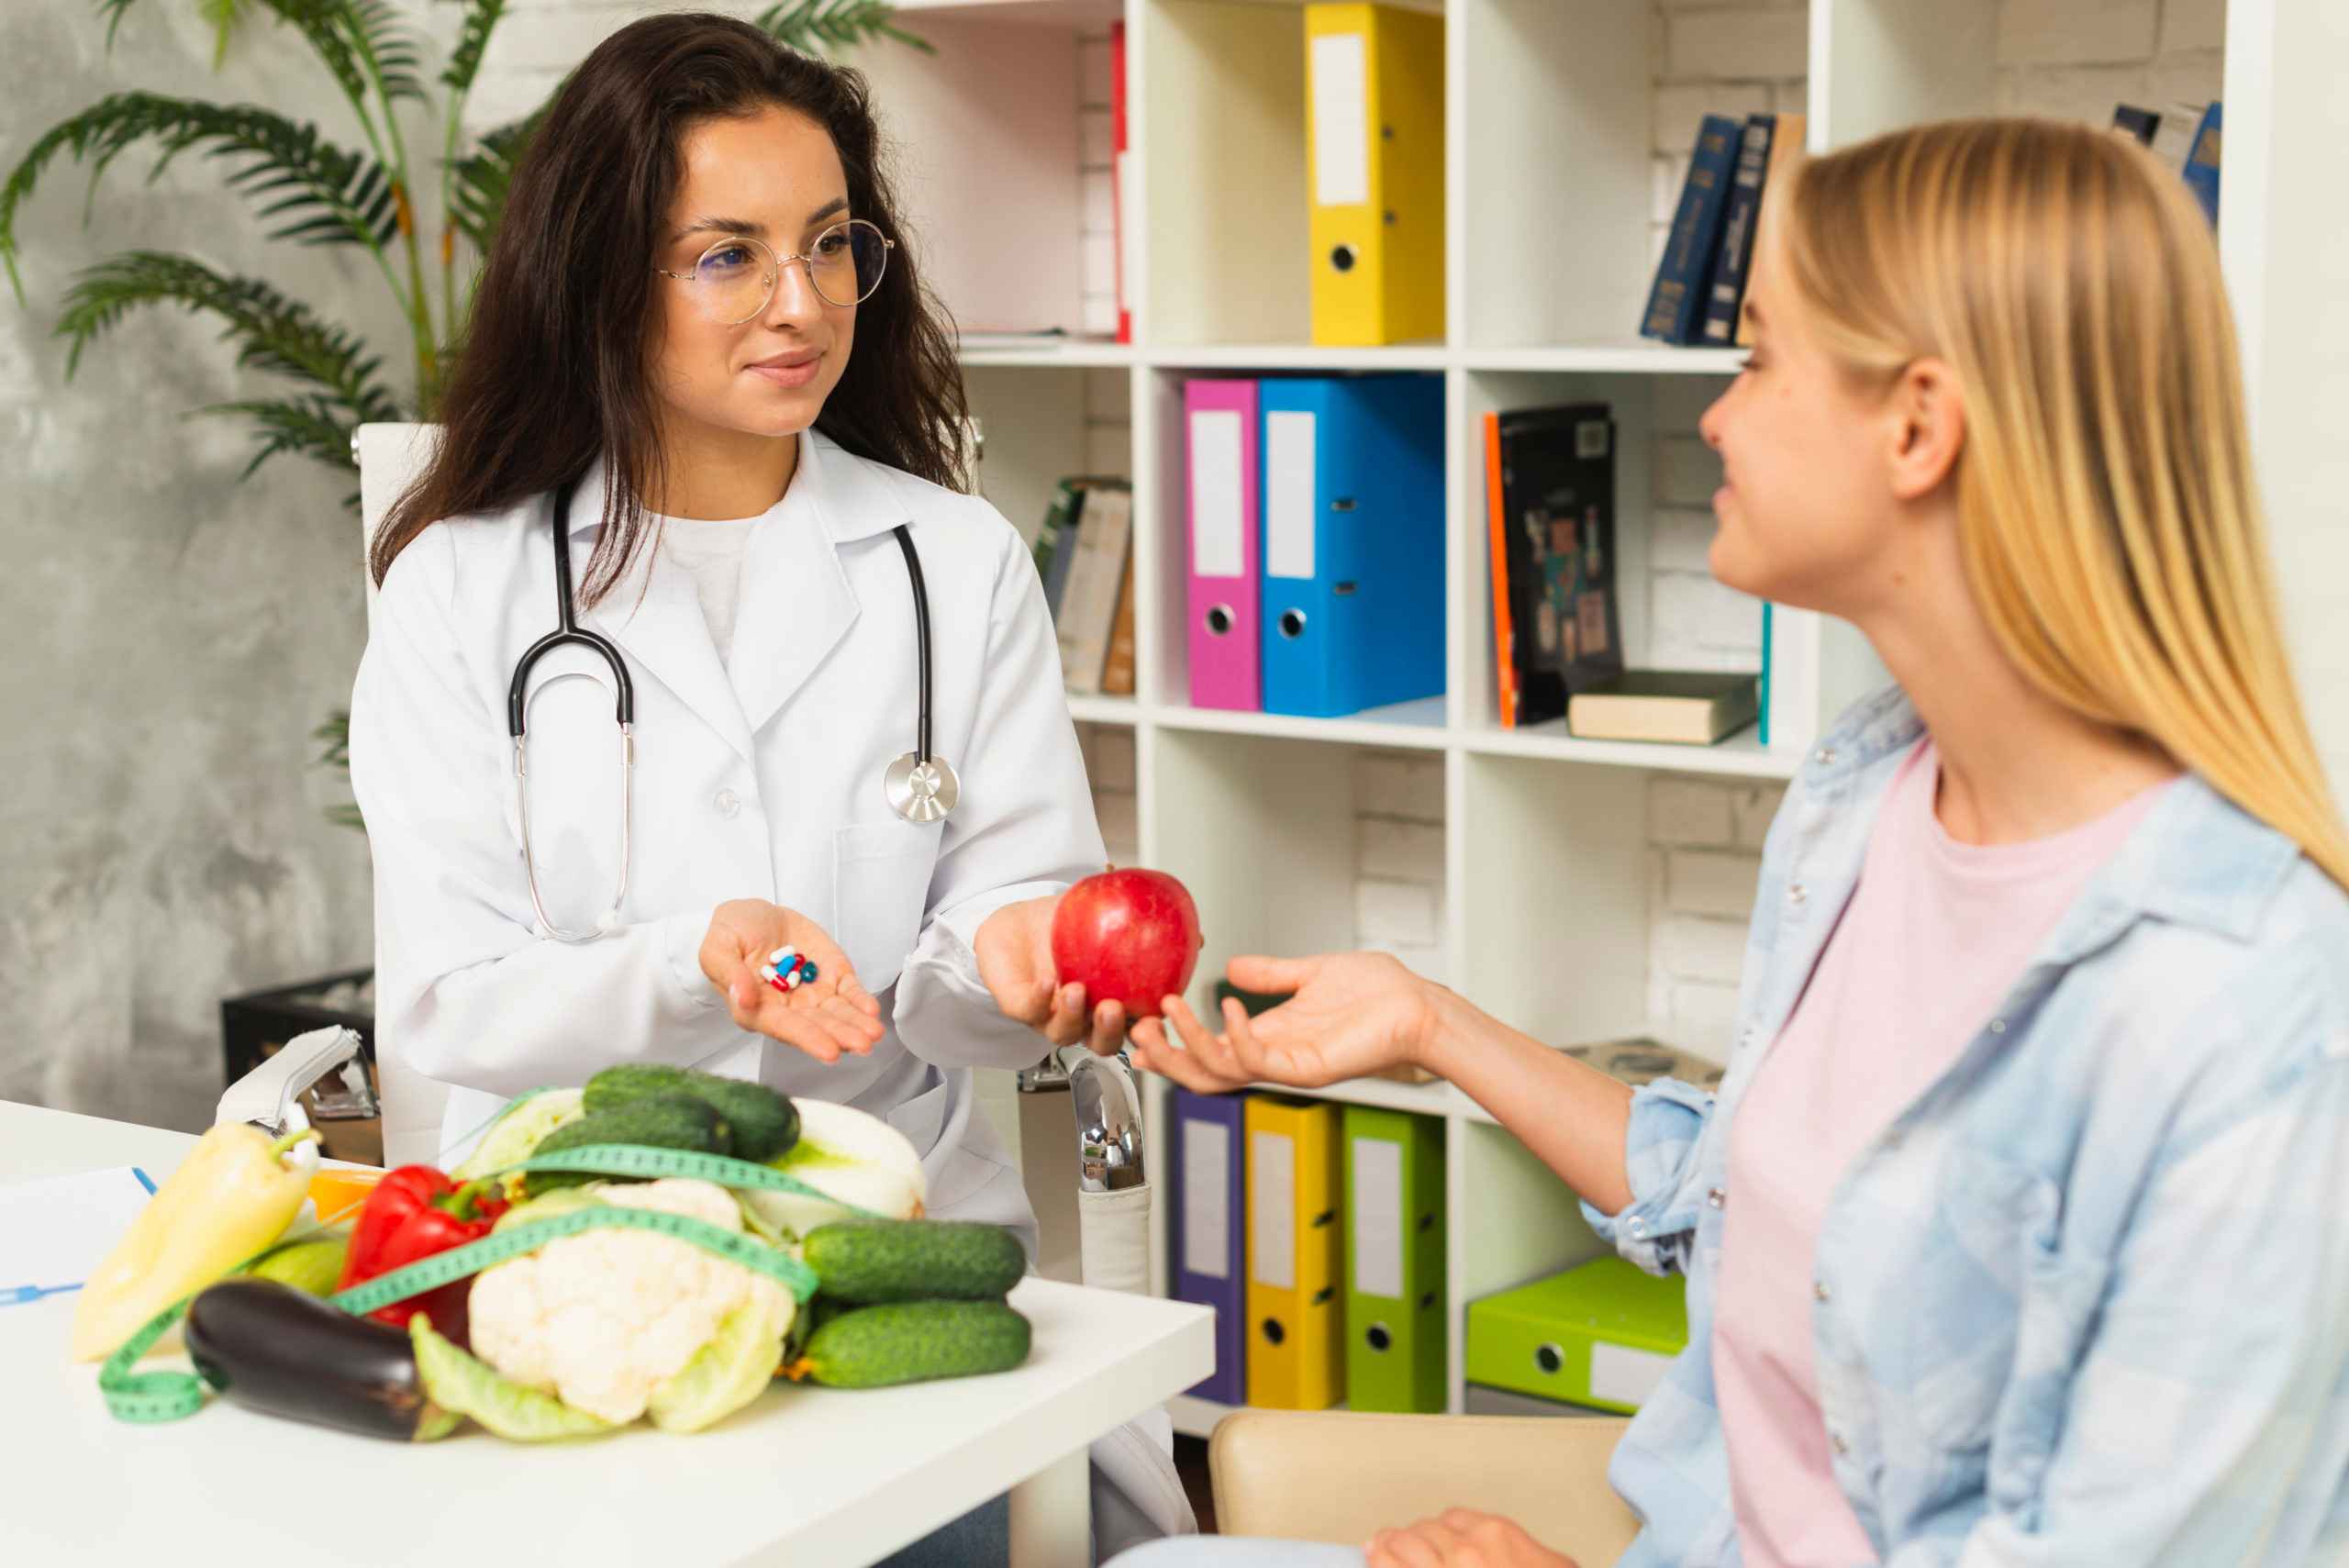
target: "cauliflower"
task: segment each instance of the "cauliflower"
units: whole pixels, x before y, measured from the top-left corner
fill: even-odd
[[[478,1274],[469,1296],[473,1353],[515,1384],[554,1394],[570,1407],[619,1425],[650,1412],[656,1424],[672,1430],[697,1430],[754,1399],[772,1376],[797,1306],[791,1294],[773,1279],[671,1237],[616,1227],[568,1236]],[[740,1232],[743,1228],[740,1205],[727,1189],[698,1180],[665,1179],[647,1184],[606,1184],[562,1191],[508,1212],[499,1229],[601,1203],[669,1212]]]

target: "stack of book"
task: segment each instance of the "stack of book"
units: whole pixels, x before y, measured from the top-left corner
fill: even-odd
[[[1742,305],[1759,236],[1784,194],[1793,165],[1802,150],[1807,128],[1805,116],[1756,114],[1742,121],[1713,115],[1705,116],[1641,327],[1642,335],[1679,345],[1725,347],[1751,341]]]
[[[1074,477],[1062,480],[1033,550],[1054,624],[1066,690],[1071,695],[1131,695],[1135,690],[1134,590],[1131,573],[1132,495],[1129,483],[1114,478]]]
[[[1616,425],[1608,404],[1588,403],[1489,413],[1485,428],[1493,610],[1500,723],[1513,729],[1564,718],[1570,735],[1582,739],[1710,744],[1756,720],[1762,701],[1755,674],[1628,668],[1623,648],[1616,577],[1615,497]]]

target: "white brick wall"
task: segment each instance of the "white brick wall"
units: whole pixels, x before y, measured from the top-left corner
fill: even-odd
[[[1087,334],[1113,336],[1118,326],[1116,243],[1112,176],[1114,139],[1111,89],[1111,54],[1107,28],[1079,40],[1077,98],[1079,108],[1080,173],[1084,183],[1082,211],[1083,289],[1082,327]]]
[[[1137,811],[1135,739],[1131,728],[1114,725],[1079,724],[1077,731],[1108,859],[1111,865],[1137,864],[1141,859]]]
[[[1783,787],[1658,774],[1648,785],[1648,820],[1651,862],[1650,1015],[1652,1027],[1672,1043],[1717,1058],[1725,1051],[1740,979],[1753,891],[1759,872],[1761,842],[1783,795]]]
[[[1354,802],[1356,836],[1355,941],[1359,947],[1391,952],[1416,971],[1442,982],[1449,978],[1444,949],[1445,907],[1444,763],[1441,754],[1364,750],[1354,754]]]

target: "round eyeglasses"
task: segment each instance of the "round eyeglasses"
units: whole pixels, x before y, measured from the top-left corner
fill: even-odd
[[[832,226],[819,233],[806,252],[778,258],[764,242],[744,236],[729,237],[711,245],[687,272],[656,268],[658,274],[692,284],[698,305],[716,321],[731,326],[748,322],[764,311],[774,295],[784,266],[804,261],[812,287],[822,301],[838,308],[859,305],[877,289],[895,243],[869,220],[852,219]]]

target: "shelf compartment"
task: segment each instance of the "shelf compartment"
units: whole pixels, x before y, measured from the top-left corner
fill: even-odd
[[[1535,759],[1472,755],[1464,757],[1455,815],[1475,828],[1451,866],[1461,881],[1448,900],[1460,916],[1459,993],[1511,1027],[1552,1044],[1614,1039],[1642,1034],[1647,1025],[1651,863],[1644,830],[1648,774],[1628,767],[1572,767]]]
[[[1308,103],[1303,6],[1297,0],[1154,0],[1144,6],[1141,100],[1150,205],[1154,211],[1184,214],[1185,222],[1151,225],[1145,241],[1150,343],[1159,362],[1229,363],[1190,359],[1198,347],[1264,345],[1279,361],[1304,368],[1354,367],[1359,361],[1306,357],[1311,335],[1310,184],[1307,153]],[[1426,369],[1442,364],[1440,344],[1402,345]],[[1407,8],[1442,14],[1443,6],[1426,2]],[[1353,350],[1346,354],[1395,353],[1399,350]]]

